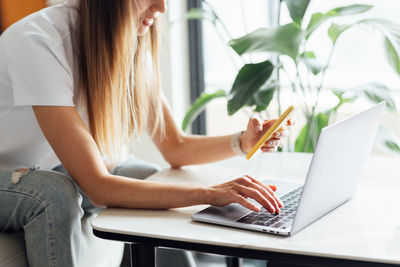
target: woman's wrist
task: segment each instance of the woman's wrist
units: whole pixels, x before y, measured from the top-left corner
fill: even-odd
[[[209,186],[196,186],[191,194],[191,196],[194,196],[194,199],[193,199],[195,203],[194,205],[201,205],[208,204],[208,206],[211,202],[211,191]]]
[[[241,138],[242,137],[244,132],[242,131],[241,131],[234,134],[231,139],[231,148],[236,155],[241,156],[246,156],[247,153],[242,149],[242,145]]]

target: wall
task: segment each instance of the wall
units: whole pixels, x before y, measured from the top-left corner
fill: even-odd
[[[1,22],[3,32],[7,27],[24,17],[45,7],[47,2],[44,0],[0,0]]]

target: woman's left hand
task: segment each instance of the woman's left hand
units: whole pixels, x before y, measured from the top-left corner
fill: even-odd
[[[264,122],[258,118],[254,117],[249,120],[246,131],[240,136],[241,149],[247,154],[251,149],[259,140],[265,133],[273,124],[277,120],[265,120]],[[267,140],[261,148],[262,152],[276,152],[278,147],[281,147],[283,143],[281,139],[287,135],[287,131],[285,126],[276,131],[271,138]],[[289,126],[293,123],[289,120],[286,126]]]

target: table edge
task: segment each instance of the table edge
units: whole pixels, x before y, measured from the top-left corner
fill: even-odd
[[[304,254],[294,252],[282,251],[278,249],[274,250],[259,250],[251,248],[230,246],[219,244],[219,245],[200,242],[195,242],[154,237],[150,237],[146,235],[135,235],[124,233],[112,232],[105,230],[97,229],[93,226],[93,231],[94,235],[100,238],[111,240],[143,244],[152,244],[156,246],[197,251],[207,253],[218,254],[222,255],[265,260],[278,260],[282,262],[292,263],[301,262],[308,264],[323,264],[323,266],[342,264],[338,266],[345,266],[350,265],[356,267],[364,267],[380,266],[384,267],[388,266],[400,266],[400,262],[394,262],[389,260],[379,259],[374,260],[369,258],[356,257],[352,258],[348,257],[338,257],[341,255],[325,255],[321,254],[317,255],[314,253]]]

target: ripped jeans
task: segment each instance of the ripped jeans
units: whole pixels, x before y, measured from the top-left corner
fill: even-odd
[[[80,251],[81,231],[81,219],[85,212],[98,213],[102,210],[94,206],[86,195],[68,174],[61,165],[51,170],[43,170],[36,167],[22,171],[8,171],[0,170],[0,232],[7,232],[24,231],[25,237],[27,259],[30,267],[75,267],[79,266]],[[110,173],[134,178],[143,179],[157,171],[156,167],[148,163],[135,159],[131,159],[113,169]],[[188,252],[173,250],[157,249],[157,266],[161,267],[168,266],[178,266],[183,267],[194,266],[193,259]]]

